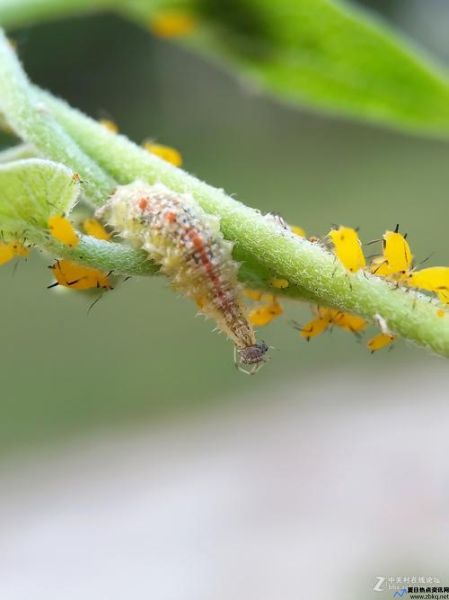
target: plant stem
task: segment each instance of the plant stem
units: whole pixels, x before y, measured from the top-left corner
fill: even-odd
[[[28,143],[32,145],[46,158],[68,165],[81,176],[85,193],[95,201],[100,202],[108,195],[115,185],[114,180],[109,176],[90,158],[85,154],[73,140],[55,120],[38,98],[27,78],[18,60],[16,55],[4,33],[0,29],[0,109],[7,122],[18,136]]]
[[[40,91],[38,95],[59,122],[87,154],[91,156],[120,183],[127,183],[139,178],[150,183],[161,182],[176,191],[192,194],[205,211],[220,217],[221,227],[226,238],[234,241],[237,256],[267,275],[285,278],[291,283],[286,294],[306,296],[320,304],[359,314],[369,320],[376,321],[378,315],[385,319],[391,331],[449,358],[449,315],[442,318],[437,315],[436,305],[427,298],[411,290],[398,289],[395,285],[363,271],[350,276],[331,253],[319,246],[285,232],[271,219],[227,196],[223,191],[212,187],[140,148],[123,136],[110,133],[95,121],[45,92]]]
[[[127,183],[139,178],[150,183],[161,182],[176,191],[191,194],[205,211],[219,216],[224,236],[235,243],[235,257],[245,263],[241,274],[258,287],[269,288],[270,277],[286,278],[290,283],[285,295],[307,297],[320,304],[355,313],[373,321],[380,315],[392,331],[449,358],[449,316],[438,317],[435,303],[415,292],[396,288],[393,284],[365,272],[349,275],[331,253],[321,246],[295,236],[273,220],[227,196],[223,191],[212,187],[140,148],[123,136],[113,134],[93,120],[59,100],[29,84],[5,37],[0,35],[0,106],[12,127],[27,142],[32,144],[43,156],[63,163],[81,174],[92,202],[97,205],[103,202],[116,181]],[[119,245],[84,238],[74,252],[60,247],[43,235],[39,245],[57,255],[70,257],[94,266],[126,272],[144,271],[151,266],[142,253],[136,253]]]
[[[27,144],[21,144],[16,146],[0,151],[0,164],[14,161],[23,159],[36,157],[36,151],[31,145]]]

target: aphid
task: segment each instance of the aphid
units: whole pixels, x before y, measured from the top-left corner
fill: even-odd
[[[359,333],[364,330],[367,326],[367,322],[361,317],[349,313],[343,312],[338,312],[332,320],[335,325],[352,333]]]
[[[96,288],[107,289],[111,289],[109,279],[107,274],[99,270],[81,265],[68,260],[58,260],[50,267],[56,280],[54,284],[50,285],[49,288],[59,285],[77,290],[84,290]]]
[[[162,38],[171,38],[184,36],[192,32],[197,27],[197,21],[192,14],[178,10],[166,10],[160,12],[153,16],[149,24],[150,31],[157,37]]]
[[[255,327],[259,327],[264,326],[270,323],[277,317],[283,314],[283,309],[281,305],[274,296],[271,301],[267,304],[253,309],[250,311],[248,317],[251,324]]]
[[[99,123],[107,130],[112,133],[117,134],[119,130],[118,125],[113,121],[109,119],[104,118],[99,120]]]
[[[394,341],[395,337],[393,334],[380,332],[370,339],[368,340],[367,345],[368,349],[373,353],[382,349],[390,345]]]
[[[446,311],[442,309],[437,309],[436,314],[437,316],[441,318],[445,316],[446,315]]]
[[[315,337],[327,331],[330,327],[335,326],[355,334],[359,333],[365,329],[367,325],[366,321],[362,317],[327,307],[317,307],[315,310],[317,317],[306,324],[300,329],[300,335],[309,341],[313,337]]]
[[[352,273],[356,272],[366,266],[366,261],[363,252],[361,243],[358,234],[356,230],[348,227],[341,226],[337,229],[332,229],[327,236],[332,240],[334,247],[334,253],[346,269]]]
[[[302,327],[295,324],[295,328],[299,330],[300,336],[305,338],[307,342],[312,338],[322,334],[331,326],[331,322],[325,318],[318,316],[318,317],[308,322]]]
[[[238,265],[231,259],[232,244],[224,239],[220,231],[218,219],[205,213],[195,202],[190,195],[173,192],[162,184],[152,186],[140,181],[128,185],[120,186],[105,205],[96,214],[103,217],[122,237],[130,241],[133,246],[145,249],[152,260],[161,265],[161,270],[171,279],[173,287],[194,300],[205,315],[214,318],[219,328],[235,343],[236,365],[245,372],[253,373],[263,364],[268,347],[264,342],[257,343],[254,331],[248,319],[237,280]]]
[[[449,267],[439,266],[431,267],[409,273],[407,282],[409,286],[430,291],[436,292],[440,290],[449,290]]]
[[[20,243],[16,241],[11,242],[0,242],[0,265],[5,264],[10,261],[16,257],[26,257],[29,253],[29,249],[24,246]]]
[[[298,226],[290,226],[290,228],[291,232],[300,237],[306,237],[306,234],[304,229]]]
[[[150,142],[144,142],[143,147],[149,152],[156,155],[160,158],[168,162],[176,167],[180,167],[183,162],[182,156],[180,152],[174,148],[167,146]]]
[[[285,289],[289,287],[289,282],[287,279],[283,278],[272,278],[269,283],[273,287],[277,289]]]
[[[75,247],[79,242],[78,235],[69,220],[64,215],[54,215],[48,218],[48,226],[52,236],[65,245],[71,247]]]
[[[401,275],[407,273],[410,269],[412,265],[413,257],[411,250],[405,235],[401,234],[398,230],[400,225],[397,225],[394,231],[386,231],[383,236],[383,255],[375,258],[372,262],[370,270],[374,274],[385,277]]]
[[[110,240],[111,235],[97,219],[93,218],[88,218],[83,221],[83,228],[87,235],[91,236],[97,239],[104,240]]]

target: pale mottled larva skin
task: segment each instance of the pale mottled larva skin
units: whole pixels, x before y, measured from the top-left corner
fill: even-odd
[[[237,366],[249,366],[249,372],[255,372],[264,361],[268,346],[263,342],[257,343],[254,331],[247,318],[237,279],[238,266],[231,256],[232,244],[224,239],[220,231],[218,219],[206,213],[198,206],[190,195],[173,192],[162,184],[150,185],[140,181],[128,185],[120,186],[103,207],[96,212],[122,237],[130,242],[134,247],[146,249],[151,259],[161,265],[161,271],[171,279],[173,287],[195,301],[200,311],[215,320],[218,326],[235,343]]]

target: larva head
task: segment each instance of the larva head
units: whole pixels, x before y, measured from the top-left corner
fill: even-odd
[[[261,341],[252,345],[236,349],[236,366],[243,372],[250,374],[256,373],[266,360],[265,356],[269,348],[267,344],[263,341]]]

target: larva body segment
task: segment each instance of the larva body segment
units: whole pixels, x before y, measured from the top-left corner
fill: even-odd
[[[220,231],[218,219],[204,212],[188,194],[177,194],[160,183],[152,186],[140,181],[119,187],[109,200],[97,213],[122,237],[130,242],[134,247],[145,249],[153,260],[161,266],[161,271],[169,277],[174,288],[195,301],[200,311],[215,320],[218,326],[234,343],[236,348],[237,364],[250,366],[249,372],[254,372],[264,361],[264,356],[268,348],[265,343],[257,343],[253,329],[247,318],[237,278],[238,267],[231,254],[232,244],[224,239]]]

